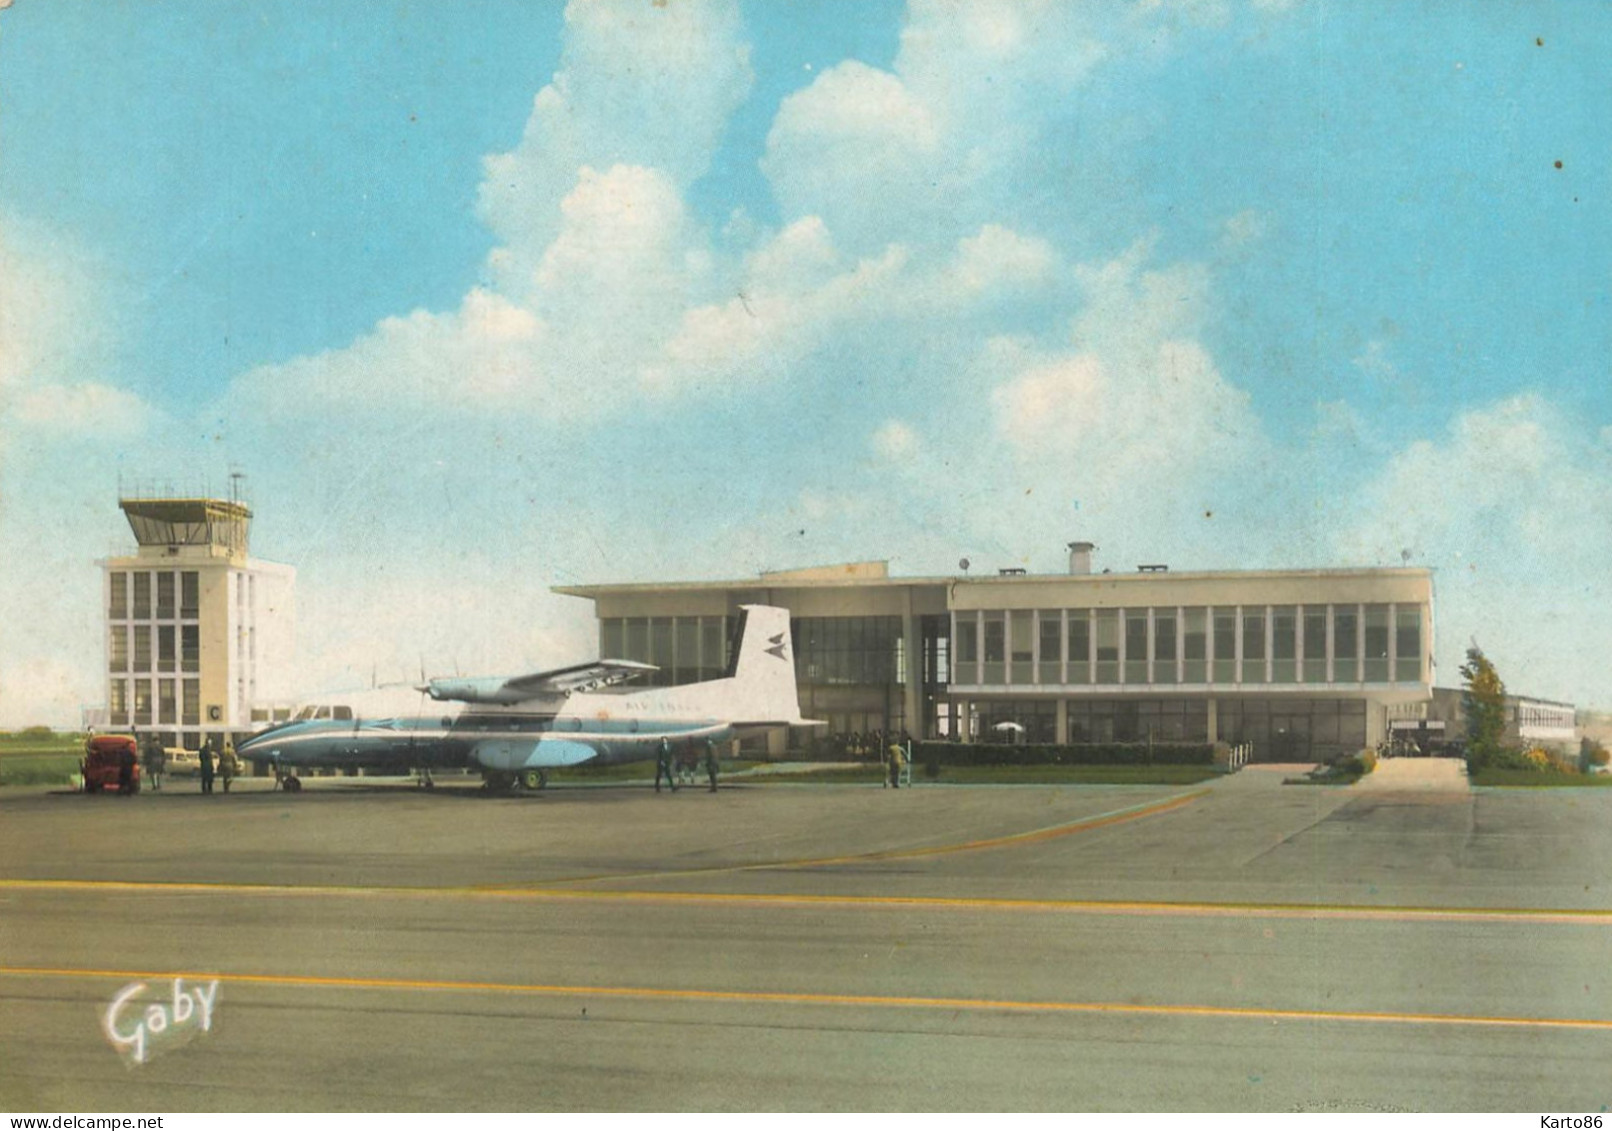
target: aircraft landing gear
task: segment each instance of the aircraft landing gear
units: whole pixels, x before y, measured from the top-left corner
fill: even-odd
[[[417,770],[416,784],[417,788],[434,789],[434,781],[429,767],[422,767]]]
[[[544,789],[547,783],[546,773],[540,769],[527,769],[520,775],[520,784],[525,790],[536,791]]]
[[[500,771],[484,771],[484,788],[491,793],[504,793],[513,789],[516,784],[516,774]]]

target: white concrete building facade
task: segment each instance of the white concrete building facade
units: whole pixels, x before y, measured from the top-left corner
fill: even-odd
[[[1133,573],[1090,573],[1090,544],[1075,543],[1067,575],[1005,571],[993,576],[893,578],[882,561],[764,574],[754,580],[562,587],[556,591],[594,600],[602,655],[659,664],[664,683],[710,677],[727,657],[726,636],[739,603],[775,603],[791,609],[802,710],[807,717],[825,719],[831,735],[906,730],[920,737],[986,741],[1008,734],[1028,742],[1247,741],[1260,761],[1306,760],[1353,752],[1385,738],[1390,716],[1431,697],[1434,617],[1431,573],[1423,568],[1175,572],[1145,565]]]
[[[273,714],[271,706],[289,685],[295,634],[295,569],[249,556],[250,509],[241,502],[206,498],[124,498],[119,501],[137,541],[135,554],[102,560],[107,688],[106,727],[158,735],[164,744],[196,748],[209,739],[238,735],[260,727]]]

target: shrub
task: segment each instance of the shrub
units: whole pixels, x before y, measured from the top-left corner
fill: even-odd
[[[1525,750],[1514,747],[1500,747],[1484,752],[1474,748],[1468,748],[1467,761],[1469,775],[1484,770],[1506,770],[1532,772],[1548,771],[1554,767],[1553,756],[1546,750],[1536,747]]]
[[[1587,737],[1581,738],[1580,753],[1580,762],[1583,769],[1587,771],[1596,767],[1602,767],[1612,764],[1612,754],[1600,741]]]

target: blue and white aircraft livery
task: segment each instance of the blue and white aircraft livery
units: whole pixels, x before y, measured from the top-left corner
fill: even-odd
[[[750,604],[742,607],[733,658],[723,678],[678,686],[628,691],[608,689],[657,668],[633,661],[607,660],[514,677],[434,679],[417,688],[381,688],[302,707],[293,719],[258,732],[239,746],[241,757],[287,769],[364,767],[405,773],[418,770],[427,784],[432,768],[479,768],[490,789],[540,788],[548,768],[654,759],[665,740],[679,754],[691,744],[718,743],[779,727],[821,725],[800,716],[788,609]]]

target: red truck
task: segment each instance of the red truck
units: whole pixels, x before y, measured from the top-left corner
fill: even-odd
[[[133,763],[128,793],[138,792],[141,784],[141,768],[139,764],[137,743],[133,737],[122,735],[97,735],[87,739],[81,767],[85,793],[98,793],[105,789],[122,790],[121,774],[126,754]]]

